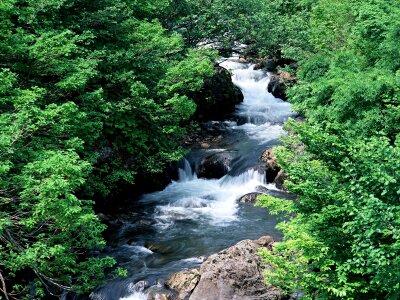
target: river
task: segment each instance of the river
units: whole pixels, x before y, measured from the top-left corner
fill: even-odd
[[[137,281],[146,280],[151,285],[173,273],[186,268],[198,267],[206,256],[228,247],[244,239],[255,239],[268,234],[279,240],[282,234],[275,228],[277,220],[264,209],[247,204],[241,204],[236,200],[247,193],[255,191],[258,186],[263,186],[269,189],[276,189],[275,184],[267,183],[265,175],[254,169],[258,164],[259,157],[264,150],[279,143],[279,138],[284,134],[282,123],[293,114],[288,103],[276,98],[266,91],[270,76],[261,70],[254,70],[254,65],[239,63],[232,60],[226,60],[220,65],[232,71],[232,82],[240,88],[244,96],[244,101],[236,107],[236,111],[228,121],[210,123],[225,129],[221,142],[206,149],[192,149],[191,153],[181,163],[178,180],[169,184],[163,191],[142,195],[126,213],[127,217],[115,226],[111,226],[108,234],[110,242],[104,254],[116,257],[119,266],[128,270],[128,277],[110,282],[92,293],[90,298],[94,300],[147,299],[146,292],[137,291]],[[219,179],[205,179],[197,177],[196,171],[201,160],[213,152],[232,151],[236,157],[227,175]]]

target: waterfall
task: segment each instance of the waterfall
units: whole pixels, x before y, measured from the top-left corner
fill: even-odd
[[[197,179],[197,175],[196,174],[192,169],[189,162],[185,157],[183,160],[183,168],[179,168],[178,170],[179,180],[183,182]]]

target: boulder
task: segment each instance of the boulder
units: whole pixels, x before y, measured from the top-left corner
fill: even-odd
[[[297,78],[293,77],[289,72],[283,71],[279,71],[275,74],[271,75],[270,81],[268,85],[268,92],[275,96],[277,98],[279,98],[283,100],[287,100],[286,89],[289,86],[293,85],[297,80]]]
[[[274,180],[274,182],[277,188],[282,190],[286,190],[286,189],[283,184],[287,176],[286,175],[284,171],[285,170],[280,170]]]
[[[256,190],[256,192],[263,193],[265,194],[266,193],[270,190],[264,186],[260,185],[255,188]]]
[[[186,270],[176,273],[169,277],[165,283],[166,286],[171,289],[176,291],[178,294],[174,300],[187,300],[190,295],[197,285],[200,279],[200,274],[199,269],[192,269],[190,270]]]
[[[278,60],[274,59],[267,59],[258,63],[254,66],[254,70],[258,70],[263,69],[267,71],[268,72],[275,72],[278,66]]]
[[[222,177],[227,174],[231,167],[233,162],[238,155],[236,151],[224,151],[222,152],[214,153],[204,158],[201,162],[199,167],[198,176],[209,179],[215,178],[218,179]]]
[[[264,187],[261,188],[257,187],[255,192],[249,193],[239,198],[239,202],[244,203],[253,203],[253,204],[257,201],[257,197],[260,195],[268,195],[272,196],[276,198],[293,200],[296,199],[296,195],[290,194],[285,191],[276,190],[272,189],[268,189]]]
[[[111,220],[109,216],[102,213],[98,213],[97,216],[102,223],[109,223]]]
[[[144,246],[151,251],[157,253],[164,254],[168,254],[173,252],[173,245],[169,244],[160,243],[154,242],[146,242]]]
[[[147,300],[172,300],[174,295],[172,291],[166,289],[164,286],[160,285],[155,285],[146,290],[147,296]]]
[[[274,181],[278,174],[280,170],[274,153],[272,149],[266,149],[262,154],[260,158],[260,161],[265,164],[265,169],[267,182],[274,182]]]
[[[263,283],[263,270],[267,267],[262,264],[260,257],[256,254],[259,248],[264,247],[271,250],[274,242],[272,237],[264,236],[257,240],[244,240],[231,247],[209,257],[200,267],[200,280],[188,300],[224,300],[228,299],[253,300],[257,299],[270,300],[287,299],[279,288]]]
[[[239,202],[244,203],[255,203],[257,199],[258,196],[263,194],[265,193],[257,192],[254,192],[246,194],[245,195],[239,198]]]
[[[224,116],[235,111],[235,106],[243,101],[243,95],[239,88],[236,87],[232,82],[231,77],[231,73],[227,70],[217,65],[215,75],[205,79],[203,87],[200,91],[190,95],[192,99],[195,99],[197,105],[197,109],[195,114],[195,118],[200,121],[215,120],[220,120],[224,119]]]

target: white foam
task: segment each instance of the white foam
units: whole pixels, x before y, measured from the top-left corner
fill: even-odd
[[[130,252],[134,252],[137,255],[144,255],[144,256],[153,254],[153,252],[149,249],[146,248],[142,246],[126,245],[121,246],[126,250]]]
[[[147,295],[141,292],[136,292],[132,294],[127,297],[123,297],[123,299],[121,296],[120,300],[147,300]]]
[[[258,140],[260,144],[264,143],[277,138],[284,134],[282,127],[282,123],[286,121],[288,117],[292,116],[296,113],[291,112],[291,107],[289,103],[275,97],[267,91],[268,85],[270,80],[270,76],[261,70],[254,70],[254,64],[243,64],[228,60],[221,63],[221,66],[232,71],[232,80],[235,85],[241,89],[245,100],[237,106],[236,114],[245,119],[247,123],[239,126],[232,124],[230,128],[244,130],[250,138]]]
[[[193,178],[192,180],[185,180],[174,182],[169,185],[162,191],[150,194],[144,195],[141,201],[148,202],[159,202],[156,211],[156,218],[159,222],[159,226],[164,227],[171,225],[169,221],[177,220],[190,219],[194,220],[208,218],[215,224],[229,222],[237,219],[236,213],[238,208],[237,199],[247,193],[254,191],[257,186],[266,184],[265,174],[261,174],[255,170],[249,170],[237,176],[231,176],[227,175],[218,180],[212,179]]]

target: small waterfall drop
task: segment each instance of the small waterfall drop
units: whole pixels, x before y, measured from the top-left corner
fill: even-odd
[[[185,157],[182,161],[183,163],[183,168],[179,168],[178,171],[178,175],[179,181],[181,181],[183,182],[197,179],[197,175],[193,170],[189,162]]]

